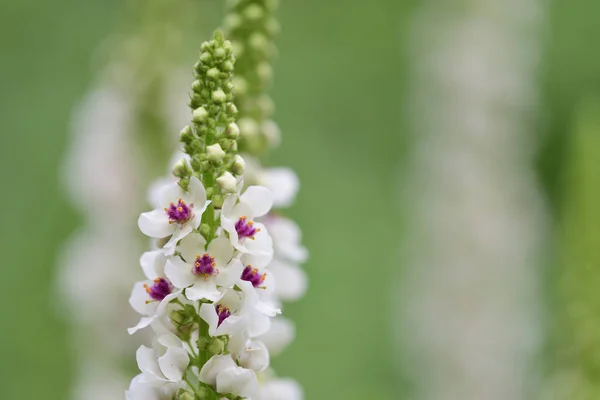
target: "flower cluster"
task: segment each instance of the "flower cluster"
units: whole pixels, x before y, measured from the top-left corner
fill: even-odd
[[[130,300],[131,306],[143,316],[130,333],[149,327],[156,333],[152,346],[138,348],[137,359],[141,374],[134,378],[127,393],[127,400],[170,399],[289,399],[287,392],[299,390],[294,383],[286,380],[267,381],[270,354],[265,340],[276,326],[271,321],[280,311],[279,307],[282,290],[275,285],[278,275],[284,276],[280,283],[285,286],[289,276],[274,260],[274,249],[298,250],[290,241],[289,232],[270,213],[275,198],[269,189],[259,185],[245,186],[243,176],[246,162],[237,152],[238,127],[234,120],[238,112],[233,102],[232,78],[235,59],[231,43],[217,31],[212,41],[203,43],[199,60],[195,67],[196,77],[191,94],[192,123],[181,132],[184,155],[173,165],[173,177],[162,181],[150,190],[150,203],[156,208],[139,216],[138,225],[143,233],[154,239],[154,249],[143,254],[139,262],[147,279],[134,285]],[[271,229],[283,231],[283,241],[274,241],[269,233]]]

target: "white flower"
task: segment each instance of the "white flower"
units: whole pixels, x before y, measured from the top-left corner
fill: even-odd
[[[302,389],[298,383],[294,380],[289,378],[271,378],[261,384],[260,389],[260,396],[262,400],[304,400],[304,395]]]
[[[277,316],[271,320],[271,327],[267,332],[257,338],[264,343],[269,351],[270,354],[275,355],[279,354],[292,342],[295,337],[295,327],[292,321],[282,316]]]
[[[299,189],[300,184],[297,176],[292,169],[283,167],[276,167],[264,170],[260,176],[260,182],[270,189],[273,195],[274,207],[279,208],[286,208],[291,206],[294,201]]]
[[[265,344],[259,341],[249,339],[246,333],[242,332],[231,337],[228,344],[228,348],[233,357],[241,367],[254,370],[256,372],[260,372],[264,371],[269,367],[270,357],[269,352]]]
[[[270,209],[273,203],[271,194],[269,190],[263,187],[257,186],[249,186],[239,198],[234,194],[228,196],[223,205],[221,216],[221,223],[224,230],[228,232],[232,244],[235,248],[244,253],[259,254],[269,255],[273,253],[272,245],[272,241],[263,224],[255,222],[254,219],[265,215]]]
[[[218,336],[226,334],[233,334],[246,330],[250,337],[256,337],[268,331],[270,327],[270,318],[281,312],[268,303],[261,302],[258,295],[250,282],[241,281],[236,285],[240,287],[241,292],[233,289],[228,289],[220,300],[214,304],[209,304],[205,303],[201,305],[199,313],[200,317],[209,324],[209,334],[212,336]]]
[[[278,258],[282,258],[295,263],[302,263],[306,261],[308,257],[308,253],[305,247],[301,243],[301,231],[297,224],[293,221],[284,217],[269,214],[264,220],[264,223],[272,237],[273,241],[274,252]]]
[[[189,359],[188,352],[183,347],[183,343],[173,335],[168,334],[159,337],[154,349],[143,346],[140,347],[136,353],[136,357],[139,369],[143,373],[139,380],[149,382],[155,380],[173,382],[177,383],[181,381],[189,364]]]
[[[165,276],[164,271],[166,259],[163,253],[159,250],[146,252],[141,256],[140,261],[144,273],[148,280],[139,282],[134,285],[129,301],[133,309],[144,316],[135,327],[128,329],[128,333],[132,334],[139,330],[149,325],[157,318],[164,314],[171,300],[175,299],[182,291],[173,291],[173,286]]]
[[[143,213],[139,216],[138,225],[141,231],[148,236],[155,238],[163,238],[171,235],[170,240],[164,245],[164,250],[167,255],[173,254],[177,242],[199,226],[201,221],[202,214],[210,202],[207,200],[205,188],[202,184],[196,177],[192,177],[189,183],[188,190],[184,191],[177,183],[171,183],[163,187],[159,196],[159,203],[162,209],[156,209],[150,212]]]
[[[221,176],[216,179],[216,181],[221,188],[222,188],[224,192],[231,193],[235,192],[238,182],[236,178],[229,172],[225,171]]]
[[[178,249],[184,260],[177,256],[169,257],[164,272],[176,288],[186,288],[185,293],[186,297],[191,300],[209,299],[214,302],[223,296],[218,287],[230,287],[236,282],[242,272],[243,268],[241,261],[233,257],[234,250],[229,240],[223,235],[212,240],[205,251],[206,241],[203,236],[197,233],[192,233],[185,237],[181,242]]]
[[[247,398],[258,399],[258,381],[254,371],[237,366],[237,365],[230,355],[215,355],[204,365],[199,374],[199,380],[213,387],[218,393],[231,394]]]
[[[144,374],[140,374],[133,379],[128,390],[126,392],[126,400],[172,400],[176,393],[183,386],[179,384],[158,380],[151,380]]]
[[[275,259],[269,264],[268,269],[270,273],[274,278],[273,280],[277,282],[277,286],[273,288],[275,297],[280,300],[287,301],[294,301],[303,297],[307,289],[308,281],[306,274],[303,269],[298,266],[288,262]]]

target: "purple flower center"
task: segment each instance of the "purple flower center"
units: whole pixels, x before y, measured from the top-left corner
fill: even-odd
[[[252,239],[254,239],[255,234],[261,230],[253,227],[254,223],[251,221],[247,221],[247,217],[243,216],[235,223],[235,228],[239,238],[241,239],[245,237]]]
[[[172,289],[170,283],[166,279],[162,278],[157,278],[151,286],[144,284],[145,289],[146,291],[152,299],[158,301],[162,301],[167,295],[171,294]]]
[[[260,274],[258,269],[254,268],[253,269],[251,265],[247,265],[243,271],[241,277],[242,280],[250,282],[255,288],[260,286],[264,282],[266,278],[266,273]]]
[[[184,200],[178,199],[177,204],[173,203],[170,203],[169,207],[164,209],[167,214],[169,218],[169,223],[184,223],[188,221],[193,215],[192,210],[194,206],[193,204],[187,205]]]
[[[209,254],[205,254],[201,256],[197,256],[194,265],[192,272],[196,275],[200,275],[205,277],[209,277],[217,272],[215,268],[216,264],[213,257],[209,256]]]
[[[226,319],[231,315],[230,310],[228,307],[223,306],[219,304],[215,306],[215,309],[219,318],[217,327],[221,325],[225,319]]]

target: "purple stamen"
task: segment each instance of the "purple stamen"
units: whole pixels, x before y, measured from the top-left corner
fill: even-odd
[[[258,269],[250,267],[252,266],[248,264],[242,272],[241,279],[252,283],[253,287],[258,287],[265,281],[266,277],[266,273],[260,274]]]
[[[214,261],[214,257],[209,256],[209,254],[205,254],[201,256],[197,256],[192,272],[196,275],[200,275],[205,277],[209,277],[217,272],[215,268],[216,264]]]
[[[162,278],[157,278],[151,286],[145,284],[144,286],[146,291],[152,299],[158,301],[162,301],[167,295],[171,294],[172,289],[170,283],[166,279]]]
[[[239,218],[235,225],[235,228],[239,238],[241,239],[245,237],[252,239],[254,239],[255,234],[261,230],[253,227],[253,222],[251,221],[246,222],[247,218],[244,216]]]
[[[164,209],[167,214],[169,218],[169,223],[184,223],[188,221],[193,215],[192,210],[194,206],[193,204],[187,205],[184,200],[178,199],[177,204],[171,203],[169,207]]]
[[[215,309],[219,318],[217,327],[221,325],[225,319],[227,319],[231,314],[229,308],[219,304],[215,306]]]

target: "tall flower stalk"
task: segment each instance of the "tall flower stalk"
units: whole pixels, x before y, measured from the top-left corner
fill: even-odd
[[[244,159],[237,153],[239,129],[235,121],[238,111],[233,102],[233,73],[235,61],[232,44],[218,31],[211,41],[203,43],[199,60],[195,66],[196,79],[193,84],[189,103],[192,109],[192,123],[182,130],[180,138],[184,154],[172,170],[176,178],[153,188],[150,201],[156,208],[141,215],[137,223],[143,233],[154,239],[154,248],[142,255],[140,262],[147,279],[135,285],[130,300],[131,306],[143,316],[140,321],[129,333],[148,327],[155,333],[152,347],[141,346],[136,355],[141,373],[133,379],[127,394],[129,400],[153,398],[178,399],[223,399],[260,398],[258,375],[269,367],[269,353],[265,345],[256,339],[270,330],[272,317],[280,313],[272,297],[275,286],[274,276],[267,267],[273,258],[273,242],[265,226],[259,219],[267,214],[273,204],[273,196],[267,188],[257,185],[245,186],[242,177],[245,165]]]
[[[233,2],[225,19],[226,35],[232,42],[236,59],[236,73],[234,79],[235,102],[239,110],[238,119],[240,130],[239,150],[245,161],[244,181],[246,185],[262,185],[268,187],[273,195],[273,209],[263,220],[273,239],[274,255],[268,267],[277,282],[271,297],[278,308],[283,308],[285,302],[295,301],[303,296],[307,287],[307,277],[300,265],[308,259],[308,253],[301,242],[301,231],[298,225],[285,214],[284,209],[290,207],[294,201],[299,188],[299,179],[291,169],[286,167],[264,167],[262,161],[272,149],[280,144],[280,130],[272,118],[275,103],[267,93],[272,84],[273,63],[277,53],[275,39],[280,29],[276,16],[278,2],[274,0],[239,0]],[[300,400],[304,397],[301,388],[293,379],[277,377],[273,369],[261,374],[260,396],[264,399]],[[273,319],[271,329],[259,338],[264,342],[272,356],[280,354],[295,337],[295,327],[292,321],[282,316]]]

